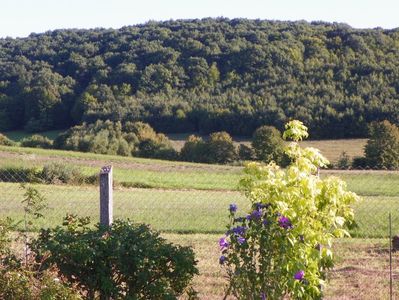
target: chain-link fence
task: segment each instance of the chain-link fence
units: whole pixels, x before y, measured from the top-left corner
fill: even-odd
[[[86,155],[68,157],[10,152],[0,154],[0,218],[10,217],[17,221],[23,219],[24,209],[23,201],[25,189],[20,185],[24,183],[36,188],[47,200],[48,208],[45,212],[45,218],[37,221],[37,227],[49,227],[60,225],[65,214],[76,214],[80,216],[89,216],[95,222],[99,222],[99,191],[98,172],[103,165],[111,163],[114,167],[114,177],[113,200],[114,218],[128,218],[136,222],[143,222],[162,232],[164,236],[174,242],[193,246],[196,252],[201,275],[197,277],[195,283],[202,299],[221,299],[224,294],[224,284],[223,273],[218,264],[219,250],[217,242],[220,235],[225,232],[228,216],[227,208],[230,203],[236,203],[244,213],[250,205],[243,195],[238,190],[238,183],[242,173],[242,167],[206,165],[134,159],[96,158]],[[385,171],[337,171],[327,170],[321,172],[321,176],[339,176],[347,182],[348,188],[362,196],[363,200],[354,206],[358,226],[351,230],[352,237],[335,241],[336,266],[329,274],[329,282],[325,291],[325,299],[388,299],[390,295],[390,262],[389,213],[392,217],[392,235],[399,234],[399,172]],[[394,251],[392,260],[393,298],[399,295],[398,276],[399,272],[398,254]]]

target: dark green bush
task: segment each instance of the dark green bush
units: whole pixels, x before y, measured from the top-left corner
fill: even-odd
[[[180,295],[186,292],[194,275],[198,273],[192,248],[172,245],[160,237],[158,233],[151,231],[148,226],[119,220],[115,221],[111,227],[104,227],[97,225],[96,228],[89,227],[89,221],[83,218],[79,219],[74,216],[67,216],[63,225],[53,229],[41,230],[38,238],[32,243],[31,247],[42,267],[46,269],[56,266],[60,274],[83,290],[86,294],[88,299],[93,299],[100,294],[103,298],[110,297],[117,299],[176,299]]]
[[[130,156],[134,155],[142,157],[165,159],[176,159],[179,155],[173,148],[168,138],[164,135],[155,132],[152,127],[145,123],[139,122],[128,122],[122,126],[121,122],[103,121],[99,120],[92,124],[83,124],[72,128],[58,136],[54,142],[54,148],[61,149],[88,152],[103,154]]]
[[[351,163],[350,158],[345,151],[343,152],[342,152],[337,162],[337,168],[340,169],[349,169],[351,167]]]
[[[367,159],[365,157],[361,157],[357,156],[358,157],[354,157],[352,161],[352,168],[355,169],[365,169],[369,168],[369,164]]]
[[[160,159],[175,160],[178,158],[178,154],[169,143],[165,143],[158,140],[146,139],[142,141],[141,141],[139,145],[138,144],[138,149],[136,153],[137,156],[147,158],[155,158]]]
[[[231,137],[227,132],[215,132],[210,135],[209,139],[206,143],[206,161],[210,163],[220,163],[222,164],[232,162],[237,159],[237,153]]]
[[[196,136],[194,135],[190,135],[186,141],[180,152],[180,158],[185,161],[194,162],[205,162],[206,160],[206,144],[201,137]]]
[[[22,147],[40,148],[49,149],[53,147],[53,141],[41,135],[36,134],[29,137],[22,139],[20,143]]]
[[[205,141],[200,137],[194,135],[190,135],[181,150],[180,154],[180,158],[185,161],[195,162],[212,163],[217,163],[221,164],[230,163],[236,160],[238,157],[232,138],[227,132],[215,132],[210,135],[209,140]]]
[[[255,153],[252,147],[248,146],[244,144],[240,144],[238,150],[238,155],[240,160],[245,161],[250,160],[254,160],[255,158]]]

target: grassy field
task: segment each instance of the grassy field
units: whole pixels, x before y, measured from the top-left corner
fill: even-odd
[[[227,208],[230,203],[236,203],[243,215],[251,205],[240,192],[230,191],[196,190],[131,189],[117,188],[114,192],[114,217],[119,218],[128,218],[137,222],[149,223],[153,228],[164,232],[185,233],[217,233],[222,234],[228,221],[228,215]],[[82,216],[89,216],[96,222],[99,218],[99,193],[97,187],[89,186],[73,186],[34,185],[46,198],[50,208],[45,212],[46,218],[38,223],[39,226],[47,227],[61,224],[63,217],[68,213],[78,214]],[[399,197],[373,196],[365,196],[361,202],[355,205],[355,213],[358,227],[351,231],[352,235],[358,237],[368,237],[379,238],[388,236],[388,213],[391,212],[393,221],[393,232],[399,232]],[[23,198],[23,191],[17,183],[0,183],[1,198],[0,203],[0,217],[7,216],[20,221],[23,217],[23,208],[20,202]]]
[[[0,167],[9,166],[40,167],[49,162],[56,161],[77,166],[87,175],[97,174],[101,166],[113,164],[115,181],[136,184],[145,184],[147,188],[126,188],[116,184],[114,191],[114,216],[122,218],[129,218],[135,221],[148,223],[155,229],[160,230],[167,239],[177,243],[193,246],[196,253],[201,274],[195,280],[195,286],[199,290],[201,299],[221,299],[224,294],[224,274],[218,264],[219,251],[217,244],[218,239],[225,230],[228,215],[227,208],[230,203],[238,203],[240,213],[244,213],[250,205],[243,195],[237,190],[238,182],[242,175],[242,167],[184,163],[73,152],[0,146]],[[329,285],[325,292],[325,299],[387,299],[388,283],[387,265],[388,261],[387,243],[388,229],[388,213],[392,212],[393,234],[399,234],[399,172],[377,171],[349,171],[323,170],[321,176],[338,176],[346,181],[349,189],[363,196],[363,200],[354,206],[358,227],[351,231],[352,235],[362,239],[347,239],[339,240],[334,247],[338,261],[336,268],[329,275]],[[99,191],[96,185],[76,186],[38,184],[34,186],[48,199],[49,208],[46,212],[46,219],[37,223],[38,228],[59,225],[66,213],[74,213],[83,216],[89,216],[96,222],[99,217]],[[9,183],[1,182],[0,187],[0,217],[9,216],[20,221],[23,217],[23,209],[20,202],[23,198],[23,191],[18,183]],[[394,269],[395,278],[399,278],[397,265]],[[399,292],[399,287],[396,283],[394,290]],[[395,254],[396,261],[399,256]]]
[[[46,163],[53,161],[79,166],[86,175],[97,174],[102,166],[110,164],[114,166],[115,181],[121,182],[146,184],[150,187],[168,189],[192,189],[215,190],[237,190],[238,181],[242,176],[242,167],[236,166],[211,165],[137,158],[115,156],[55,150],[0,146],[0,166],[42,166]],[[321,176],[337,176],[346,181],[349,189],[363,196],[399,196],[399,172],[379,171],[350,171],[322,170]]]

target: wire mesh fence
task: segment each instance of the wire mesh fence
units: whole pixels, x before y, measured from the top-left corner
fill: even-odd
[[[163,232],[165,237],[173,241],[194,246],[197,253],[201,275],[195,280],[202,299],[220,299],[224,294],[223,274],[217,263],[219,254],[217,243],[220,234],[225,232],[228,215],[227,208],[230,203],[236,203],[244,213],[251,206],[237,187],[242,173],[242,167],[192,164],[171,162],[136,160],[132,161],[114,160],[114,186],[113,190],[114,206],[114,218],[128,218],[134,221],[150,224],[152,228]],[[321,176],[339,176],[347,182],[348,188],[362,196],[363,200],[354,206],[357,227],[351,230],[352,238],[336,240],[334,247],[337,262],[336,266],[329,274],[329,283],[325,291],[325,299],[388,299],[390,295],[390,264],[389,253],[390,245],[388,215],[392,214],[392,234],[399,234],[399,172],[387,171],[348,171],[326,170],[321,172]],[[16,220],[22,219],[24,211],[22,202],[24,191],[20,184],[28,184],[35,187],[46,199],[48,204],[44,219],[38,221],[37,227],[51,227],[60,225],[66,214],[76,214],[80,216],[88,216],[95,222],[99,222],[99,193],[98,172],[104,161],[86,158],[34,157],[14,153],[5,159],[0,157],[0,218],[10,217]],[[399,254],[393,252],[393,297],[399,296]],[[73,166],[65,172],[62,166]],[[58,166],[46,167],[57,161]]]

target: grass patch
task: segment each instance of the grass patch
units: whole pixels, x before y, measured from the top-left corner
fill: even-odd
[[[228,204],[235,203],[239,206],[239,214],[243,214],[250,208],[250,203],[240,192],[232,191],[198,190],[173,190],[138,188],[126,189],[117,187],[114,191],[114,218],[128,218],[134,221],[148,223],[154,228],[163,232],[186,233],[217,233],[221,234],[225,231],[228,220]],[[95,223],[99,218],[99,192],[97,186],[70,186],[38,184],[34,186],[47,198],[49,205],[49,210],[45,212],[46,219],[40,221],[38,225],[44,227],[55,226],[61,224],[63,218],[68,212],[82,216],[90,216]],[[355,206],[355,216],[359,227],[352,230],[353,237],[386,237],[388,233],[388,212],[392,213],[394,235],[399,232],[399,197],[369,196]],[[0,217],[8,216],[19,220],[23,218],[23,209],[20,202],[23,198],[23,190],[15,183],[0,183]]]

